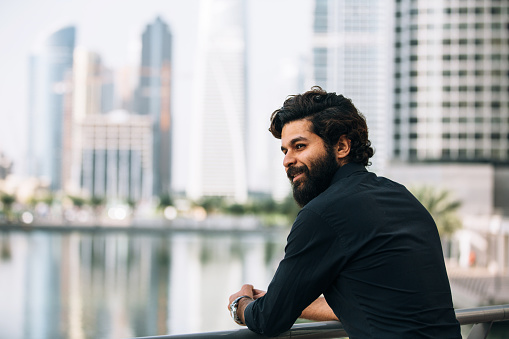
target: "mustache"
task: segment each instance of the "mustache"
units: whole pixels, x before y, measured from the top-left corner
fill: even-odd
[[[306,165],[301,165],[303,166],[295,167],[297,166],[291,167],[287,170],[287,177],[291,180],[297,175],[303,173],[309,174],[309,170]]]

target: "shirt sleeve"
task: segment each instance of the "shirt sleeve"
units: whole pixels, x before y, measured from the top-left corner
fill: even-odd
[[[304,208],[299,214],[288,237],[284,258],[280,263],[276,272],[264,296],[249,304],[244,313],[246,324],[251,331],[268,336],[275,336],[290,329],[305,308],[322,294],[336,277],[338,248],[338,236],[331,226],[316,213]]]

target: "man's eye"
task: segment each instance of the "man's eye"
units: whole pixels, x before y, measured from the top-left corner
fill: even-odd
[[[306,146],[303,144],[298,144],[294,147],[297,149],[301,149],[302,148]]]

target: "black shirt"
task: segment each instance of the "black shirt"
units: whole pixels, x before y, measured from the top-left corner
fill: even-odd
[[[338,170],[327,190],[304,206],[297,216],[287,240],[284,259],[280,263],[265,296],[249,304],[245,310],[245,320],[249,329],[268,336],[275,336],[290,329],[303,310],[322,294],[351,338],[461,338],[459,324],[456,319],[438,231],[430,214],[404,186],[369,172],[361,164],[345,164]]]

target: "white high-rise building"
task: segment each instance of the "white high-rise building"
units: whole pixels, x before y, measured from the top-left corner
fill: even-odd
[[[246,137],[245,124],[246,116],[245,89],[246,85],[244,0],[202,0],[200,9],[199,36],[196,66],[197,86],[195,90],[194,106],[191,128],[189,181],[187,187],[187,195],[194,200],[206,196],[218,196],[231,198],[237,201],[244,201],[247,197],[247,190],[245,144]]]
[[[101,115],[89,115],[78,124],[81,135],[79,154],[81,158],[80,179],[83,192],[89,196],[105,197],[109,200],[130,201],[148,200],[151,196],[152,178],[152,122],[149,116],[130,114],[125,111],[120,110]]]
[[[509,18],[509,2],[492,0],[480,1],[471,0],[459,1],[418,1],[402,0],[396,2],[395,15],[395,49],[394,90],[395,94],[394,111],[394,158],[404,162],[487,162],[509,164],[509,30],[507,26]]]
[[[68,140],[66,134],[66,127],[70,122],[69,95],[71,91],[71,83],[73,63],[73,53],[75,45],[75,26],[68,26],[60,29],[48,36],[35,54],[31,56],[30,61],[29,113],[28,120],[28,175],[48,180],[51,190],[56,191],[62,189],[65,174],[63,170]]]
[[[329,92],[335,92],[351,99],[360,112],[366,117],[369,130],[369,137],[375,150],[375,155],[372,161],[374,169],[383,169],[389,154],[390,140],[388,130],[390,126],[389,114],[391,106],[391,91],[392,38],[392,1],[374,0],[315,0],[314,20],[313,55],[314,83]]]

